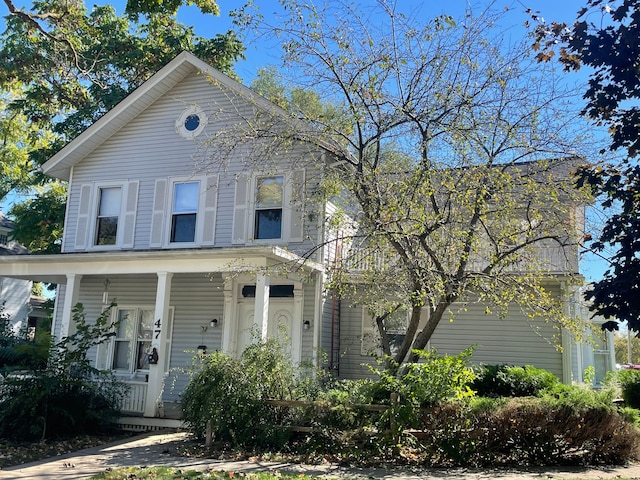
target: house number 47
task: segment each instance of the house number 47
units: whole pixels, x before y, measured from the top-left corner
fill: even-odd
[[[154,324],[156,328],[155,328],[154,332],[155,336],[155,339],[158,339],[161,333],[161,321],[159,318]]]

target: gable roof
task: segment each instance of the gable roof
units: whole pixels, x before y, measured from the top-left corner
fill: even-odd
[[[207,75],[215,82],[248,99],[260,108],[271,112],[289,121],[295,120],[284,110],[245,86],[217,70],[188,52],[184,51],[178,55],[143,84],[131,93],[123,100],[84,131],[41,166],[42,172],[50,176],[69,181],[72,167],[98,147],[139,114],[188,75],[194,72],[201,72]]]
[[[9,219],[0,211],[0,229],[4,229],[11,230],[13,229],[13,223],[14,222]]]

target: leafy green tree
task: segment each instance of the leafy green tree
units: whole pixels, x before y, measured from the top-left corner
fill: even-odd
[[[66,192],[66,185],[59,182],[53,182],[44,187],[40,188],[38,194],[21,203],[14,204],[9,212],[15,219],[12,238],[26,247],[33,253],[60,253],[60,242],[65,214]]]
[[[10,211],[16,221],[15,236],[39,252],[54,252],[62,230],[64,196],[59,185],[32,190],[51,181],[38,172],[38,167],[184,49],[188,50],[227,74],[232,74],[232,64],[243,55],[244,46],[233,30],[206,38],[196,36],[192,29],[177,21],[168,3],[155,7],[138,24],[136,15],[117,15],[111,5],[95,6],[88,12],[82,2],[71,3],[54,1],[34,2],[31,12],[14,11],[10,3],[6,30],[0,37],[0,83],[3,87],[0,104],[3,113],[0,129],[5,141],[0,144],[1,167],[0,201],[13,189],[44,196]],[[134,9],[151,8],[151,3],[138,2]],[[213,9],[214,1],[199,2]],[[24,218],[35,213],[35,218]],[[43,242],[51,242],[48,248]]]
[[[286,1],[282,28],[259,25],[282,41],[285,66],[301,74],[287,91],[271,83],[274,98],[292,113],[291,121],[269,111],[216,137],[210,162],[225,164],[225,155],[259,135],[262,140],[258,154],[261,169],[277,152],[302,138],[331,151],[335,158],[334,168],[326,169],[327,183],[318,187],[308,184],[308,191],[331,194],[341,192],[353,205],[351,213],[358,222],[357,232],[345,222],[338,230],[346,270],[332,269],[334,286],[368,308],[385,354],[391,356],[390,368],[419,360],[416,351],[424,349],[441,321],[449,318],[454,305],[478,299],[502,316],[512,307],[524,310],[528,319],[558,320],[565,326],[574,326],[544,282],[550,270],[577,272],[575,262],[552,264],[544,252],[556,252],[560,258],[577,260],[579,236],[576,214],[587,197],[572,186],[568,173],[579,163],[580,133],[571,104],[572,92],[561,88],[552,69],[537,64],[527,44],[500,44],[501,32],[492,29],[499,17],[491,12],[464,18],[460,25],[446,15],[421,25],[383,1],[366,14],[347,3],[335,2],[320,8],[294,0]],[[335,106],[340,114],[325,119],[321,108],[305,109],[292,101],[296,91],[312,91],[325,104]],[[410,318],[402,341],[394,346],[393,330],[405,311]],[[356,268],[363,272],[356,283],[348,273]],[[324,169],[323,162],[312,165]]]
[[[640,168],[636,160],[640,151],[640,107],[637,101],[640,97],[640,71],[637,66],[640,61],[640,1],[636,0],[586,0],[586,7],[577,12],[577,18],[573,26],[558,22],[544,23],[537,13],[530,11],[533,20],[537,22],[535,47],[539,61],[548,61],[555,57],[563,64],[566,70],[577,70],[584,66],[591,68],[588,87],[584,94],[586,102],[582,114],[596,124],[606,126],[610,134],[609,153],[624,152],[622,160],[584,168],[579,171],[579,183],[590,186],[601,198],[601,206],[609,213],[599,238],[595,238],[589,248],[603,257],[608,249],[616,251],[609,259],[609,266],[602,279],[594,283],[584,296],[591,302],[590,310],[611,320],[603,325],[609,329],[618,329],[618,321],[624,321],[633,330],[640,331],[640,203]]]

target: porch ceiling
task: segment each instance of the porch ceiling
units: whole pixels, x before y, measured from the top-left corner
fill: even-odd
[[[161,272],[184,273],[211,272],[241,272],[282,265],[287,265],[313,271],[323,271],[322,265],[308,260],[278,247],[232,247],[216,249],[143,251],[80,253],[73,253],[50,255],[40,255],[0,256],[0,277],[5,277],[59,284],[67,284],[67,275],[144,274]]]

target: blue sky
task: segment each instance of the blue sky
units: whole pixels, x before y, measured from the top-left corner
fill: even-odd
[[[585,0],[495,0],[491,1],[439,0],[427,0],[420,2],[413,0],[397,0],[398,5],[411,11],[413,19],[427,21],[439,14],[448,14],[456,18],[461,16],[471,4],[474,11],[480,12],[490,5],[496,10],[507,10],[501,27],[506,30],[506,35],[512,35],[515,41],[526,33],[524,22],[530,19],[526,12],[527,7],[538,12],[544,19],[571,23],[576,18],[576,12],[585,6]],[[280,51],[274,37],[259,37],[248,31],[245,37],[246,59],[236,64],[236,73],[248,85],[262,66],[279,65]],[[193,26],[197,34],[204,37],[212,36],[234,28],[229,14],[230,10],[240,7],[245,2],[241,0],[219,0],[222,16],[203,15],[196,7],[182,7],[178,13],[178,19],[185,24]],[[255,0],[264,16],[270,23],[277,24],[281,8],[277,0]],[[595,280],[601,277],[605,266],[603,261],[592,258],[585,258],[582,265],[583,272],[588,280]],[[119,13],[124,10],[125,0],[112,1]],[[583,82],[586,78],[585,71],[575,77]],[[363,5],[372,4],[375,0],[360,0]],[[30,2],[17,0],[16,5],[26,5]],[[589,18],[597,23],[598,18]],[[101,4],[109,2],[97,1]],[[95,2],[87,2],[88,6]]]
[[[447,14],[457,18],[464,14],[466,8],[471,5],[474,10],[480,12],[490,5],[496,10],[507,10],[504,26],[517,38],[525,33],[524,22],[530,18],[525,12],[527,8],[540,12],[541,16],[547,20],[563,21],[570,23],[575,20],[576,12],[585,6],[585,0],[482,0],[478,1],[454,0],[425,0],[421,2],[413,0],[397,0],[398,6],[406,5],[415,17],[426,21],[440,14]],[[246,42],[247,48],[245,61],[241,61],[236,68],[237,74],[248,84],[261,66],[278,65],[280,52],[275,41],[263,38],[258,39],[247,33]],[[222,32],[234,27],[228,15],[229,11],[243,4],[243,0],[219,0],[222,16],[216,17],[201,14],[195,7],[182,7],[178,13],[178,18],[185,24],[194,26],[197,34],[205,36]],[[277,24],[281,8],[277,0],[254,0],[265,18]],[[365,5],[374,3],[374,0],[362,0],[354,2]],[[306,0],[312,3],[321,4],[323,0]],[[117,3],[125,4],[121,1]]]

